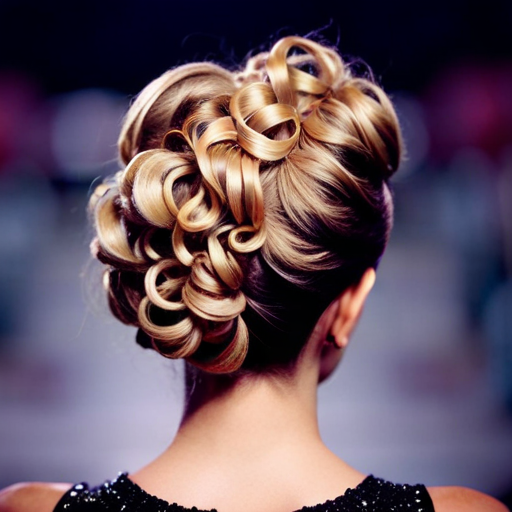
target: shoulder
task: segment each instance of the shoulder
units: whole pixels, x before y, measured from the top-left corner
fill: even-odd
[[[469,488],[459,487],[429,487],[428,491],[433,501],[436,512],[510,512],[508,508],[496,499],[488,495]]]
[[[60,499],[72,486],[72,484],[64,483],[50,483],[32,482],[30,483],[20,483],[12,485],[0,491],[0,512],[52,512]]]

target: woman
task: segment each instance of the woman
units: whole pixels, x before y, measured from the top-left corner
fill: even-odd
[[[3,491],[0,511],[162,510],[171,511],[209,510],[259,512],[383,510],[439,511],[505,511],[505,507],[491,497],[466,489],[395,485],[358,472],[328,450],[319,437],[316,410],[316,386],[336,368],[375,280],[375,270],[386,245],[392,221],[392,201],[387,182],[399,165],[401,144],[399,125],[390,99],[369,79],[355,77],[334,50],[304,38],[287,37],[277,42],[268,53],[251,58],[243,71],[234,73],[211,63],[188,64],[167,72],[146,87],[128,111],[118,144],[126,168],[96,190],[90,202],[97,235],[91,247],[94,255],[106,265],[105,282],[112,311],[122,322],[139,327],[137,342],[170,358],[185,358],[188,398],[179,431],[166,452],[140,470],[94,489],[66,484],[26,484]]]

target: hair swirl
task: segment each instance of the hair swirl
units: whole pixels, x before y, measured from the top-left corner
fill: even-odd
[[[301,37],[287,37],[277,42],[268,54],[253,56],[242,71],[232,73],[212,63],[193,63],[168,71],[145,87],[128,111],[119,139],[120,156],[126,168],[98,187],[89,201],[96,231],[92,252],[108,267],[105,282],[112,311],[122,321],[140,328],[139,342],[171,358],[183,358],[210,372],[229,373],[243,366],[261,370],[294,361],[323,308],[369,266],[375,266],[386,244],[391,222],[391,203],[386,181],[399,165],[401,140],[398,123],[392,104],[381,88],[368,79],[354,77],[335,50]]]

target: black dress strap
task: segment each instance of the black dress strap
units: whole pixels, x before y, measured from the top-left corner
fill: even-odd
[[[81,483],[74,486],[62,497],[53,512],[181,512],[217,512],[216,510],[206,511],[200,511],[196,507],[188,508],[181,507],[175,503],[171,504],[146,492],[128,478],[127,473],[121,473],[115,480],[106,482],[99,486],[91,488],[87,483]]]
[[[420,484],[416,485],[396,484],[369,475],[363,482],[353,489],[349,489],[342,495],[333,500],[310,507],[304,507],[297,512],[389,512],[406,510],[408,512],[435,512],[432,500],[425,486]]]
[[[91,488],[85,483],[78,484],[71,488],[61,499],[53,512],[216,512],[215,508],[209,511],[200,510],[195,507],[185,508],[175,503],[171,504],[155,496],[149,494],[129,479],[127,473],[121,473],[116,480],[106,482],[100,486]],[[363,482],[353,489],[349,489],[342,495],[332,500],[310,507],[304,507],[297,512],[389,512],[407,510],[407,512],[435,512],[433,504],[427,489],[422,485],[406,485],[394,484],[370,475]]]

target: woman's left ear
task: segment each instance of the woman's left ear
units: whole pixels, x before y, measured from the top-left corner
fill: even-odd
[[[347,288],[340,296],[338,304],[338,311],[329,331],[329,334],[335,345],[339,348],[345,348],[348,343],[349,337],[351,333],[356,325],[361,314],[367,297],[375,282],[376,275],[374,268],[368,268],[364,273],[358,283]]]

